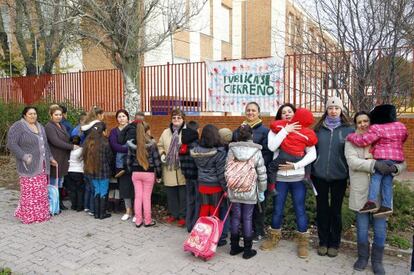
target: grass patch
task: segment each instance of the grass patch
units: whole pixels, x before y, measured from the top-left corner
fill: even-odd
[[[12,274],[12,270],[10,268],[6,267],[0,267],[0,275],[10,275]]]

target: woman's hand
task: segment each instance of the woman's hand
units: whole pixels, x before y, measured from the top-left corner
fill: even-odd
[[[284,164],[280,164],[279,166],[279,170],[285,171],[289,170],[293,170],[295,169],[294,164],[293,162],[288,162],[288,161]]]
[[[58,164],[56,160],[52,159],[51,161],[50,159],[50,164],[53,166],[58,166]]]
[[[299,124],[298,123],[300,122],[295,122],[291,124],[287,124],[284,128],[288,133],[290,133],[298,131],[303,127]]]

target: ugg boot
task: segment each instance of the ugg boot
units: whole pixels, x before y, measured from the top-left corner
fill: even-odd
[[[297,235],[298,254],[298,257],[303,258],[307,258],[308,256],[308,250],[309,238],[309,234],[306,232],[298,232]]]
[[[111,214],[107,213],[106,212],[106,196],[100,198],[100,208],[99,206],[100,211],[99,211],[100,213],[100,217],[98,218],[103,219],[111,217]]]
[[[281,230],[279,229],[273,229],[271,228],[268,233],[268,238],[264,241],[260,247],[261,250],[266,251],[270,251],[276,248],[281,238]]]
[[[253,257],[257,254],[257,251],[251,248],[253,244],[252,237],[246,238],[248,237],[244,237],[244,246],[243,251],[244,249],[243,256],[241,256],[245,259],[249,259]]]
[[[383,275],[386,273],[385,272],[382,261],[383,259],[384,247],[382,246],[383,247],[378,246],[374,243],[372,246],[371,257],[371,263],[373,271],[375,275]]]
[[[100,197],[99,195],[95,195],[94,200],[94,210],[95,208],[94,215],[95,219],[99,219],[100,217]]]
[[[369,255],[369,243],[358,243],[357,245],[358,257],[357,261],[354,264],[353,268],[358,271],[363,271],[366,267],[368,263]]]
[[[231,246],[230,255],[232,255],[232,256],[240,254],[242,251],[243,253],[243,247],[240,247],[239,243],[240,239],[240,237],[237,233],[237,235],[233,235],[233,233],[230,238],[231,242]]]

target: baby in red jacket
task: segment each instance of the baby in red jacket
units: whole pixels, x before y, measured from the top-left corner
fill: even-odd
[[[290,121],[284,120],[275,120],[270,125],[271,132],[277,133],[288,124],[296,122],[303,127],[300,130],[296,132],[289,133],[280,145],[279,155],[273,161],[269,163],[268,170],[268,176],[269,180],[268,189],[269,193],[274,196],[276,194],[275,190],[275,186],[278,169],[280,164],[284,164],[287,162],[295,162],[301,160],[305,154],[305,148],[316,145],[318,140],[314,131],[308,127],[312,125],[314,121],[313,114],[308,110],[304,108],[298,108]],[[305,167],[305,178],[309,178],[310,174],[310,165]]]

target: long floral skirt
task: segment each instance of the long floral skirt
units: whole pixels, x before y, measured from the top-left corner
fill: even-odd
[[[15,212],[15,216],[23,222],[21,223],[27,224],[46,221],[50,219],[49,205],[48,194],[48,184],[47,175],[43,172],[42,174],[32,177],[20,177],[20,200],[17,208]]]

